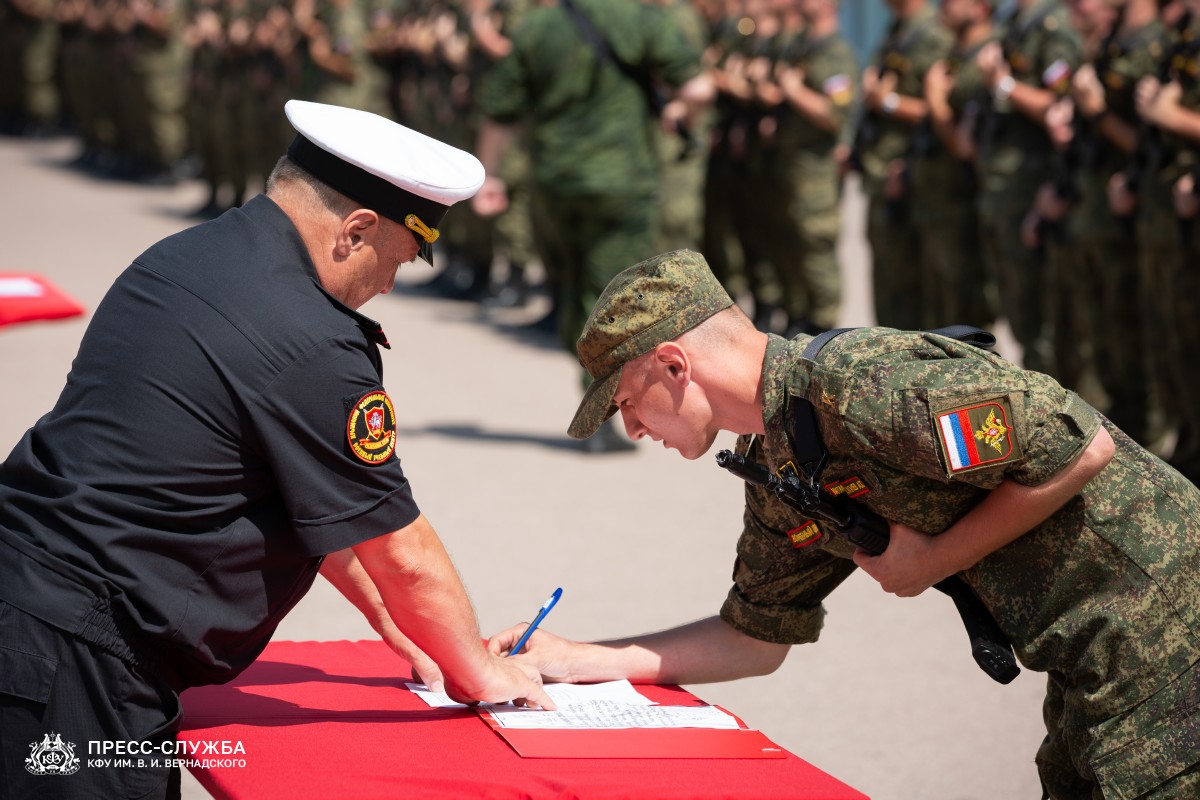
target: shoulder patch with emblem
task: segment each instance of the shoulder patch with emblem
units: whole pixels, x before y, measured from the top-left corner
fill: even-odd
[[[1063,93],[1069,88],[1072,75],[1071,65],[1064,59],[1057,59],[1042,72],[1042,82],[1045,87],[1059,93]]]
[[[822,90],[836,106],[847,106],[853,99],[853,83],[849,75],[839,74],[829,78],[823,83]]]
[[[807,520],[798,527],[788,531],[787,534],[791,540],[793,548],[801,548],[814,543],[820,540],[822,536],[822,532],[817,524],[814,520]]]
[[[950,473],[964,472],[976,468],[1015,460],[1021,456],[1011,423],[1012,413],[1007,399],[998,398],[994,400],[949,410],[936,415],[937,433]]]
[[[374,465],[384,463],[394,453],[396,436],[394,408],[388,394],[381,390],[375,390],[364,395],[353,404],[349,411],[346,430],[349,447],[354,456],[366,464]]]

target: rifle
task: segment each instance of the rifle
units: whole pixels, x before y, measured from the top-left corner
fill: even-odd
[[[784,503],[808,516],[819,518],[833,525],[850,543],[872,555],[881,555],[890,542],[889,524],[885,519],[862,504],[844,497],[831,500],[820,497],[819,479],[828,457],[823,453],[815,468],[804,475],[791,460],[773,473],[767,467],[728,450],[717,453],[717,464],[749,483],[764,486]],[[949,596],[955,604],[969,636],[973,656],[980,668],[994,680],[1002,684],[1009,684],[1020,672],[1010,642],[988,610],[969,586],[959,576],[952,576],[935,584],[935,588]]]

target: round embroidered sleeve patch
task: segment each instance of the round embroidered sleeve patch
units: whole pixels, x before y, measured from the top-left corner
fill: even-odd
[[[374,391],[365,395],[354,404],[350,411],[347,424],[347,434],[349,446],[352,452],[359,460],[371,465],[380,464],[387,460],[394,451],[396,438],[394,409],[388,394],[382,391]]]

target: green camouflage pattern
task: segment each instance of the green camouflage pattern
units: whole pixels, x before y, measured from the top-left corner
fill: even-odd
[[[569,429],[574,438],[587,438],[613,413],[612,398],[624,364],[648,352],[660,343],[671,340],[734,303],[712,273],[702,255],[693,251],[679,250],[659,255],[641,262],[623,271],[610,282],[595,304],[576,346],[579,361],[593,380]]]
[[[794,111],[781,115],[777,137],[781,149],[788,150],[802,149],[814,154],[828,155],[842,137],[841,129],[848,125],[856,94],[859,72],[852,45],[840,34],[836,33],[819,38],[803,35],[784,50],[780,60],[786,64],[802,67],[804,71],[804,83],[808,88],[829,96],[840,128],[835,132],[825,131],[806,121],[802,115]]]
[[[1049,371],[1055,367],[1050,333],[1058,320],[1048,320],[1045,309],[1055,303],[1047,298],[1048,272],[1041,255],[1023,245],[1019,228],[1054,160],[1054,149],[1040,119],[1034,120],[1011,108],[1004,110],[994,108],[981,121],[983,132],[978,155],[981,239],[983,258],[996,287],[997,313],[1005,317],[1024,350],[1023,363],[1032,370]],[[1020,10],[1000,26],[1000,36],[1012,76],[1016,82],[1065,94],[1082,59],[1082,46],[1078,36],[1070,27],[1066,7],[1057,0],[1043,0]]]
[[[1106,107],[1110,113],[1136,129],[1140,123],[1134,105],[1134,90],[1139,78],[1153,73],[1166,52],[1166,30],[1160,21],[1155,20],[1107,44],[1105,58],[1096,57],[1093,62],[1099,79],[1104,86]],[[1072,213],[1070,231],[1072,236],[1109,240],[1116,238],[1128,238],[1130,231],[1121,237],[1107,202],[1106,187],[1113,174],[1128,167],[1128,156],[1102,135],[1095,135],[1097,150],[1093,164],[1077,172],[1076,178],[1078,195],[1077,208]]]
[[[774,112],[779,124],[770,148],[763,148],[763,167],[753,188],[747,187],[759,200],[755,211],[760,227],[748,235],[772,268],[779,292],[756,294],[756,298],[783,306],[790,322],[805,322],[822,329],[835,326],[841,299],[841,276],[836,252],[841,223],[841,177],[832,151],[841,137],[841,131],[823,131],[786,104]],[[805,86],[829,97],[839,125],[846,128],[854,97],[858,71],[853,51],[842,35],[834,33],[820,38],[799,35],[783,47],[777,62],[803,69]]]
[[[809,337],[769,340],[763,371],[765,437],[742,437],[737,447],[774,470],[790,458],[788,396],[802,396],[812,401],[830,458],[821,485],[858,480],[867,488],[857,499],[884,517],[934,535],[942,532],[1006,478],[1028,486],[1042,483],[1076,459],[1103,424],[1117,445],[1112,462],[1050,519],[960,574],[991,610],[1026,668],[1049,673],[1052,693],[1047,702],[1048,744],[1042,749],[1073,768],[1077,785],[1100,785],[1106,797],[1137,797],[1200,761],[1200,717],[1197,713],[1195,670],[1200,669],[1200,490],[1128,437],[1075,395],[1044,375],[1017,368],[997,356],[945,337],[875,328],[854,330],[831,341],[814,363],[801,358]],[[848,544],[820,524],[821,536],[794,543],[788,533],[810,522],[759,488],[748,486],[745,520],[731,590],[720,614],[735,628],[759,639],[784,643],[815,642],[822,628],[822,599],[855,569]],[[939,440],[937,414],[986,402],[1000,402],[1011,410],[1012,458],[958,473],[948,463]],[[1100,797],[1096,793],[1059,792],[1053,797]],[[1046,783],[1066,786],[1061,775]]]
[[[648,106],[641,89],[612,64],[598,67],[595,53],[564,9],[558,6],[530,9],[512,36],[513,51],[488,70],[476,98],[483,114],[501,122],[527,121],[530,126],[534,179],[564,194],[590,194],[653,195],[659,185],[659,164]],[[700,73],[699,51],[688,42],[679,26],[662,10],[627,0],[576,0],[576,4],[605,38],[619,60],[646,69],[671,86],[678,86]]]
[[[922,317],[917,327],[924,329],[936,328],[951,322],[986,327],[994,322],[992,290],[986,272],[978,268],[978,255],[981,248],[977,202],[979,180],[973,163],[957,159],[941,145],[932,129],[928,128],[924,135],[931,145],[909,159],[914,224],[919,231],[922,298]],[[964,48],[955,47],[946,60],[947,73],[954,78],[948,101],[956,122],[961,122],[965,117],[982,113],[993,102],[977,63],[978,51],[995,39],[990,37]]]
[[[920,98],[924,96],[923,80],[930,66],[948,54],[952,44],[951,34],[939,23],[936,8],[932,5],[925,5],[908,19],[897,21],[879,46],[873,62],[874,66],[894,72],[897,78],[895,91],[900,95]],[[914,127],[892,117],[880,113],[877,117],[879,125],[878,138],[871,147],[861,154],[863,169],[863,188],[866,193],[874,195],[882,190],[887,164],[894,159],[903,157],[910,147],[914,133]]]
[[[1082,60],[1082,43],[1069,23],[1067,9],[1057,0],[1044,0],[1021,10],[1003,26],[1001,34],[1013,78],[1018,82],[1046,88],[1065,94],[1069,78],[1078,68]],[[980,156],[980,166],[987,192],[1003,194],[1014,174],[1021,173],[1036,183],[1041,180],[1051,153],[1051,144],[1041,123],[1010,109],[989,117]],[[1047,85],[1047,78],[1056,74],[1051,66],[1066,66],[1068,71],[1060,83]]]

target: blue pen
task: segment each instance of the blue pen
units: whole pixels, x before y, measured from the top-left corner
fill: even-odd
[[[541,622],[558,601],[562,593],[562,588],[557,588],[553,593],[542,605],[536,617],[512,649],[508,655],[511,656],[519,652],[524,646],[529,638]]]

